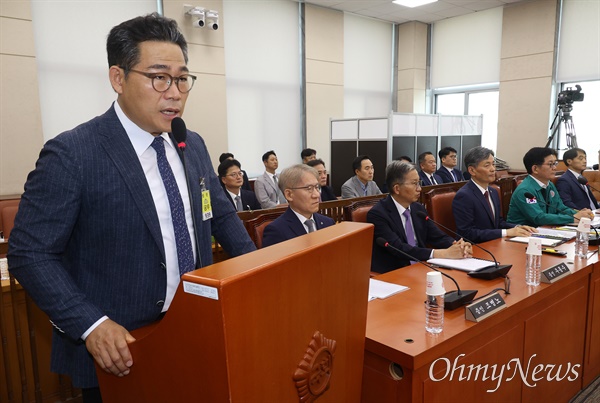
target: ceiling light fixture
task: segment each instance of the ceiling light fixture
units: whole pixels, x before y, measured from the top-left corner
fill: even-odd
[[[407,7],[413,8],[416,7],[432,3],[437,2],[437,0],[394,0],[393,3]]]

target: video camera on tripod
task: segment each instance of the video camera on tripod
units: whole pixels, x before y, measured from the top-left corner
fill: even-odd
[[[572,105],[573,102],[580,102],[584,100],[584,93],[581,93],[582,89],[580,85],[576,85],[576,90],[573,90],[572,87],[568,87],[566,90],[562,91],[558,94],[557,104],[559,108],[565,105]]]
[[[551,144],[560,126],[560,122],[564,122],[567,148],[569,149],[577,147],[577,142],[574,125],[570,113],[573,109],[572,102],[580,102],[584,100],[584,94],[580,85],[575,85],[576,89],[574,91],[571,86],[558,94],[557,103],[558,108],[550,128],[552,131],[551,136],[549,137],[545,147],[549,147]]]

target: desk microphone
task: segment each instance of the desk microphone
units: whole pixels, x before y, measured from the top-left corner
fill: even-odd
[[[380,247],[389,248],[404,255],[413,261],[416,261],[435,271],[439,272],[446,277],[453,281],[457,289],[456,291],[450,291],[445,294],[444,301],[444,309],[449,310],[453,310],[463,306],[472,301],[477,293],[477,290],[461,290],[456,280],[452,277],[443,272],[426,262],[420,260],[395,247],[391,245],[382,237],[377,237],[376,242]]]
[[[187,129],[184,121],[179,117],[175,117],[171,123],[171,132],[172,136],[175,141],[178,148],[178,153],[182,161],[188,191],[192,221],[194,232],[197,255],[197,268],[202,267],[202,264],[200,252],[200,247],[194,210],[194,205],[192,193],[192,189],[190,185],[189,177],[184,152],[186,147]]]
[[[494,265],[490,267],[485,267],[481,269],[468,272],[468,275],[475,278],[490,280],[499,277],[506,277],[507,274],[512,267],[512,265],[500,265],[493,254],[488,250],[469,240],[447,227],[433,220],[425,213],[421,211],[417,211],[417,216],[427,221],[429,220],[438,226],[465,240],[467,242],[489,254],[492,258],[494,262]]]
[[[590,185],[588,179],[582,175],[577,178],[577,181],[582,185],[590,187],[592,189],[597,192],[600,192],[599,190]]]

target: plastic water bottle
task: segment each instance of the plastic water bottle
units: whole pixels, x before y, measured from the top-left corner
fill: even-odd
[[[425,308],[426,313],[425,322],[425,328],[427,332],[435,334],[442,332],[444,321],[444,300],[445,290],[443,284],[443,280],[440,272],[429,272],[427,275],[427,282]]]
[[[537,286],[540,284],[541,276],[541,238],[530,237],[529,239],[528,246],[526,252],[526,260],[525,281],[527,285],[533,286]]]
[[[582,258],[587,258],[589,244],[590,218],[581,218],[579,223],[576,237],[575,248],[575,256]]]
[[[526,275],[525,281],[527,285],[536,286],[540,285],[541,275],[541,256],[532,254],[526,254],[526,270],[525,277]]]

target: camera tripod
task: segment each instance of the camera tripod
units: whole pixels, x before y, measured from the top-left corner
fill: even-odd
[[[571,102],[563,105],[558,105],[558,109],[555,115],[552,123],[549,130],[553,130],[545,146],[547,148],[549,147],[553,140],[560,127],[560,123],[563,122],[565,129],[566,144],[568,149],[577,148],[577,142],[575,128],[571,114],[573,108]]]

